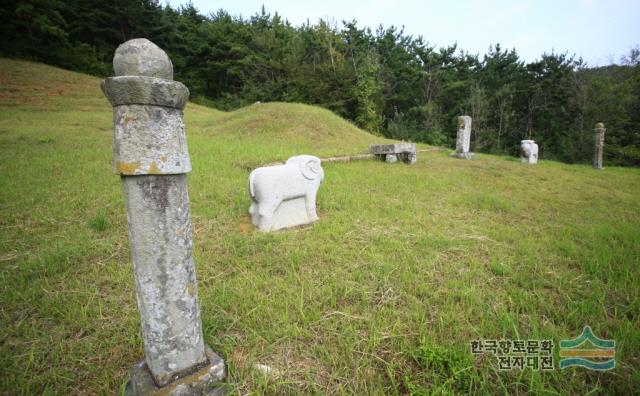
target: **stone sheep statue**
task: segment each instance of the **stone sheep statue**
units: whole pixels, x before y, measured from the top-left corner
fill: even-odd
[[[521,163],[536,164],[538,160],[538,145],[532,140],[522,140],[521,143],[522,154],[521,155]]]
[[[311,223],[319,219],[316,213],[316,195],[320,185],[324,178],[324,172],[319,158],[308,155],[290,157],[285,164],[258,168],[252,171],[249,177],[248,187],[252,202],[249,211],[252,218],[252,223],[264,232]]]

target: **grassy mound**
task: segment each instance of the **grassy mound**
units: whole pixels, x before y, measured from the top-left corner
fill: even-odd
[[[281,394],[320,393],[335,394],[530,393],[630,393],[639,388],[640,314],[640,170],[609,167],[599,173],[586,166],[542,161],[536,166],[525,166],[512,159],[479,154],[476,161],[454,160],[444,152],[420,153],[416,166],[369,161],[325,164],[326,177],[318,198],[319,222],[311,227],[269,234],[257,233],[249,221],[246,179],[252,167],[296,154],[335,155],[363,152],[370,143],[382,141],[325,110],[298,104],[264,103],[227,113],[191,104],[185,109],[187,133],[194,170],[189,176],[198,281],[206,341],[227,360],[234,392]],[[98,87],[98,79],[34,63],[0,59],[0,364],[0,392],[8,394],[107,394],[119,392],[132,365],[143,356],[120,182],[111,172],[112,114]],[[471,356],[469,342],[477,339],[568,339],[578,336],[586,324],[600,337],[616,340],[616,369],[602,373],[578,369],[558,370],[558,349],[554,371],[517,370],[499,371],[494,355]],[[251,368],[256,362],[276,368],[278,374],[268,378]]]

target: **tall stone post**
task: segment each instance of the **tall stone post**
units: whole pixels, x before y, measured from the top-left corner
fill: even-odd
[[[538,144],[536,144],[534,140],[527,139],[525,140],[521,140],[521,162],[531,164],[537,164],[538,160],[538,155],[539,149]]]
[[[459,116],[457,122],[458,120],[458,126],[456,144],[456,151],[450,155],[453,157],[468,159],[473,159],[475,153],[469,152],[470,146],[472,119],[470,116]]]
[[[603,158],[604,144],[604,140],[606,129],[603,123],[600,122],[596,124],[594,132],[594,137],[595,145],[593,161],[593,167],[596,169],[603,170]]]
[[[216,394],[222,391],[216,384],[225,378],[224,361],[204,344],[192,247],[192,235],[186,174],[192,170],[187,148],[182,111],[189,96],[187,86],[173,80],[173,66],[165,52],[147,39],[133,39],[119,46],[114,56],[113,65],[116,76],[103,80],[101,88],[113,107],[114,120],[113,161],[114,172],[121,176],[124,193],[132,258],[146,359],[133,367],[131,379],[127,385],[127,395],[152,395],[158,393],[173,395],[191,395]]]

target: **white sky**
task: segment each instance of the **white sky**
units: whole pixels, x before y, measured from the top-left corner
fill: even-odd
[[[512,1],[452,0],[367,0],[347,1],[343,0],[299,1],[273,0],[193,0],[193,4],[204,15],[222,8],[233,15],[248,17],[260,11],[262,4],[271,15],[276,12],[296,26],[308,20],[313,24],[322,18],[336,21],[340,26],[342,20],[356,19],[360,27],[368,26],[374,29],[379,25],[405,27],[405,32],[415,36],[421,35],[432,45],[445,46],[458,42],[458,48],[473,53],[484,54],[491,44],[499,43],[506,48],[515,48],[521,58],[527,61],[535,60],[544,52],[568,52],[582,57],[592,66],[600,65],[619,60],[620,56],[628,54],[630,49],[640,44],[640,0],[516,0]],[[175,7],[188,0],[163,0]]]

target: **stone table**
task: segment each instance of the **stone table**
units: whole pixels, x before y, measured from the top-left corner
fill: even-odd
[[[416,145],[413,143],[401,142],[403,143],[370,145],[370,152],[376,156],[384,160],[388,163],[393,163],[400,160],[408,164],[415,164],[417,159],[416,150]]]

